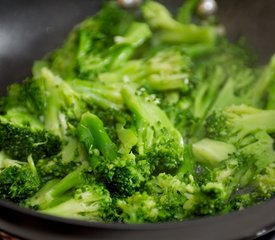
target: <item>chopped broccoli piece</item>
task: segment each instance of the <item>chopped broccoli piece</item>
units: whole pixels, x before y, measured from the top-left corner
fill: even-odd
[[[229,200],[230,196],[238,189],[246,187],[253,182],[255,175],[259,174],[271,164],[275,160],[275,156],[273,148],[273,144],[274,140],[264,131],[258,131],[254,136],[252,140],[244,146],[238,147],[235,152],[229,155],[227,159],[224,160],[218,165],[211,170],[208,170],[208,172],[204,177],[204,183],[202,186],[202,190],[205,192],[215,192],[215,194],[219,193],[220,196],[218,198],[225,201]],[[210,148],[210,145],[207,146]]]
[[[231,144],[206,138],[197,142],[192,145],[192,148],[194,155],[198,162],[200,162],[215,166],[224,160],[228,159],[229,155],[235,152],[236,150],[235,146]]]
[[[247,135],[252,134],[260,130],[266,131],[268,133],[273,133],[275,130],[275,111],[271,110],[264,110],[258,109],[244,105],[236,106],[233,105],[229,107],[222,110],[213,112],[206,120],[205,126],[206,132],[206,136],[212,139],[219,140],[234,144],[243,145],[246,143],[242,143]]]
[[[138,92],[136,92],[132,89],[126,86],[122,91],[123,98],[127,106],[134,115],[136,132],[137,132],[138,141],[137,146],[139,155],[143,156],[150,163],[152,171],[158,172],[175,170],[180,165],[183,160],[183,154],[184,146],[183,139],[181,135],[171,122],[163,110],[160,109],[156,103],[148,98],[147,99],[142,96],[138,96]]]
[[[56,179],[48,181],[40,190],[29,198],[24,201],[24,206],[38,210],[42,210],[50,208],[55,206],[67,200],[71,197],[71,191],[78,188],[82,185],[87,183],[89,178],[86,175],[85,170],[81,167],[79,167],[61,179]]]
[[[184,24],[177,21],[173,18],[168,10],[164,6],[157,2],[153,1],[146,1],[142,6],[142,12],[145,19],[152,28],[158,30],[157,39],[162,42],[177,44],[182,43],[207,43],[211,44],[214,43],[217,37],[217,33],[215,28],[208,26],[200,26],[193,24]]]
[[[90,163],[98,179],[102,179],[109,187],[112,192],[127,195],[131,194],[140,186],[143,181],[145,181],[149,171],[148,162],[140,160],[138,162],[133,154],[119,154],[117,145],[110,139],[104,127],[103,122],[95,115],[91,113],[84,113],[79,125],[78,130],[80,140],[84,145],[90,157]]]
[[[26,161],[29,155],[31,155],[35,161],[41,158],[49,157],[56,154],[60,152],[62,145],[61,139],[59,137],[44,129],[43,128],[41,123],[26,111],[18,108],[9,111],[4,115],[0,116],[0,149],[2,150],[10,156],[15,159]]]
[[[16,203],[19,203],[25,199],[32,196],[39,190],[41,183],[31,156],[29,157],[27,162],[23,162],[11,159],[2,151],[0,154],[0,183],[1,181],[0,190],[0,198],[3,199],[12,201]]]
[[[88,185],[84,185],[74,191],[72,197],[65,201],[55,206],[41,210],[40,212],[57,216],[62,217],[78,219],[92,221],[100,222],[104,222],[108,221],[109,213],[112,200],[108,191],[104,186],[98,183],[94,182]]]
[[[117,201],[116,205],[118,209],[118,212],[121,212],[120,217],[124,222],[129,223],[160,222],[177,221],[185,219],[187,216],[191,216],[193,210],[197,204],[197,195],[199,190],[198,186],[194,184],[194,180],[192,176],[189,176],[189,181],[183,182],[179,177],[163,173],[162,173],[155,177],[154,177],[146,183],[145,191],[141,193],[137,192],[125,199],[121,199]]]

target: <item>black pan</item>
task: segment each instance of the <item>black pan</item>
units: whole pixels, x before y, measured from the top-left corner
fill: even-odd
[[[68,239],[82,240],[87,239],[117,239],[124,240],[171,239],[175,240],[179,239],[196,240],[203,239],[207,240],[238,239],[252,239],[264,235],[272,230],[275,226],[275,198],[258,205],[241,211],[221,216],[209,217],[176,223],[132,225],[92,223],[65,219],[40,214],[27,209],[22,209],[11,203],[0,201],[0,230],[14,235],[20,238],[37,240]],[[0,93],[4,94],[7,85],[13,82],[20,81],[29,75],[33,61],[41,58],[48,52],[59,46],[72,27],[86,17],[95,13],[100,7],[100,0],[42,0],[38,1],[32,0],[0,0]],[[219,10],[218,15],[226,27],[229,38],[233,41],[244,35],[257,54],[261,63],[265,63],[275,50],[275,0],[218,0]],[[173,10],[183,2],[180,0],[161,0]]]

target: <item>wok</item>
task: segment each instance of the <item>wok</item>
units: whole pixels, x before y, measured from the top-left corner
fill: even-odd
[[[65,239],[118,239],[122,240],[127,239],[135,240],[146,239],[211,239],[253,239],[272,231],[275,226],[275,198],[238,212],[234,212],[226,215],[202,218],[175,223],[149,224],[135,225],[93,223],[47,216],[27,209],[23,209],[11,203],[0,201],[0,230],[24,239],[38,239],[42,240],[56,239],[60,240]],[[29,75],[33,61],[41,58],[48,52],[59,46],[72,27],[86,17],[95,13],[100,7],[100,0],[42,0],[38,1],[32,0],[0,0],[0,93],[4,94],[7,85],[13,82],[20,81]],[[219,10],[218,14],[227,31],[229,38],[234,41],[241,36],[246,36],[251,47],[259,57],[259,61],[264,64],[275,50],[275,17],[275,0],[233,0],[229,1],[221,0],[218,2]],[[183,2],[180,0],[161,0],[173,10]]]

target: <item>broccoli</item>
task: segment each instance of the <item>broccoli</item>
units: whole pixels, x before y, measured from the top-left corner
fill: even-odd
[[[187,1],[181,6],[180,6],[177,12],[177,21],[184,24],[188,24],[192,23],[195,12],[196,7],[198,7],[199,1],[200,0],[189,0],[191,1]]]
[[[101,222],[107,222],[108,220],[110,208],[112,200],[108,191],[103,185],[96,182],[85,185],[83,185],[75,190],[74,191],[69,199],[55,206],[44,209],[39,212],[49,214],[61,217],[72,218],[76,219],[92,221]]]
[[[13,108],[4,115],[0,115],[0,149],[8,155],[13,158],[19,160],[26,161],[30,154],[35,161],[41,158],[49,157],[54,155],[60,152],[62,145],[61,139],[59,137],[44,129],[41,123],[23,108]]]
[[[217,31],[214,27],[210,26],[199,26],[194,24],[188,23],[190,24],[184,24],[177,21],[172,17],[170,12],[164,6],[157,2],[153,1],[146,1],[142,6],[142,12],[146,22],[154,29],[157,31],[156,36],[156,40],[161,42],[173,44],[183,44],[205,43],[212,44],[216,41],[217,35]]]
[[[20,85],[15,84],[10,87],[9,94],[6,100],[9,104],[7,104],[7,110],[17,107],[22,107],[42,123],[42,125],[45,129],[62,138],[67,136],[70,131],[70,127],[75,125],[75,121],[79,120],[83,112],[86,111],[86,103],[80,100],[80,97],[76,91],[74,91],[71,85],[56,75],[49,69],[42,66],[36,66],[33,70],[33,77],[27,79]]]
[[[87,154],[84,148],[81,144],[76,137],[71,137],[66,142],[63,147],[61,151],[56,155],[47,158],[39,159],[36,164],[37,171],[39,174],[42,182],[45,183],[48,181],[58,178],[62,178],[80,166],[85,167],[89,166]]]
[[[257,190],[259,197],[264,200],[264,199],[268,199],[270,198],[274,195],[275,191],[274,182],[275,166],[275,162],[271,162],[267,167],[256,176],[252,183],[252,187],[253,185]]]
[[[114,60],[121,55],[121,53],[131,54],[131,47],[126,46],[119,48],[113,50],[113,58],[108,55],[111,51],[108,50],[115,44],[115,36],[123,36],[133,21],[133,14],[130,13],[120,8],[112,2],[111,3],[105,4],[99,13],[94,16],[90,17],[85,20],[74,29],[68,37],[63,46],[47,56],[43,61],[39,63],[50,69],[62,78],[70,80],[79,77],[87,77],[92,78],[105,69],[110,62],[109,60]],[[146,30],[145,35],[149,34]],[[91,67],[88,63],[93,64]],[[103,64],[99,64],[101,60]],[[108,57],[111,57],[106,61]]]
[[[102,179],[108,186],[111,191],[117,194],[126,195],[132,194],[146,179],[146,177],[149,173],[149,167],[147,162],[140,160],[138,162],[133,154],[119,154],[117,145],[112,141],[104,128],[103,122],[94,114],[88,112],[83,115],[78,127],[79,140],[83,143],[90,157],[90,163],[98,179]]]
[[[274,196],[275,142],[274,77],[275,56],[266,66],[258,66],[242,41],[232,44],[220,33],[215,17],[201,18],[195,12],[199,0],[189,0],[184,3],[175,18],[161,3],[149,0],[142,4],[140,11],[123,10],[114,2],[107,2],[98,14],[85,20],[75,28],[61,47],[33,65],[32,75],[20,83],[14,83],[8,87],[6,96],[0,97],[0,199],[12,201],[23,207],[56,216],[98,222],[147,223],[182,221],[199,217],[226,213],[259,203]]]
[[[54,179],[49,181],[40,188],[39,191],[34,194],[28,198],[23,202],[23,206],[25,206],[37,210],[42,210],[50,208],[55,206],[67,200],[71,197],[74,190],[87,183],[90,179],[89,174],[85,168],[79,167],[71,172],[62,179]]]
[[[205,138],[197,142],[192,145],[192,149],[194,156],[198,162],[204,163],[211,166],[216,166],[221,162],[226,159],[232,154],[236,151],[236,149],[234,145],[224,142]]]
[[[11,159],[2,151],[0,153],[0,183],[1,181],[0,190],[0,198],[3,199],[12,201],[16,203],[20,203],[25,199],[34,195],[40,188],[41,183],[34,164],[33,160],[31,156],[29,156],[27,162],[23,162]]]
[[[131,196],[127,198],[117,200],[116,205],[119,216],[122,221],[128,223],[161,222],[179,221],[192,216],[195,207],[197,206],[199,197],[199,189],[191,175],[188,176],[188,180],[183,181],[181,178],[164,173],[162,173],[146,182],[145,191],[135,193]]]
[[[105,85],[100,88],[104,89],[106,84],[110,88],[114,88],[119,94],[124,85],[132,85],[137,88],[145,87],[150,92],[156,93],[161,92],[165,92],[173,90],[177,90],[185,93],[190,91],[193,85],[191,73],[192,71],[192,63],[189,57],[181,48],[172,47],[170,48],[153,50],[143,59],[139,59],[131,60],[124,64],[121,68],[108,72],[99,74],[97,81]],[[92,83],[91,86],[96,84]],[[107,94],[107,99],[109,99]]]
[[[193,149],[195,157],[198,154],[201,162],[208,162],[207,170],[202,175],[202,185],[201,187],[202,191],[208,195],[215,195],[216,199],[226,203],[234,193],[236,191],[252,184],[255,175],[259,174],[271,164],[275,159],[275,153],[273,149],[273,144],[274,140],[264,131],[260,130],[254,134],[252,139],[250,138],[244,146],[238,146],[234,151],[234,147],[225,143],[214,141],[210,141],[209,139],[203,140],[199,143],[199,147],[195,145]],[[215,149],[223,143],[223,148],[216,152]]]
[[[128,223],[135,224],[147,222],[158,222],[159,220],[159,216],[161,216],[162,212],[154,196],[152,196],[145,192],[141,193],[139,192],[135,192],[134,194],[129,197],[125,199],[120,199],[116,201],[116,206],[119,217],[117,217],[123,221],[123,222]]]
[[[94,34],[86,31],[80,32],[80,43],[78,55],[79,62],[79,77],[86,79],[92,79],[96,77],[100,72],[105,72],[109,70],[115,69],[120,66],[130,58],[134,54],[134,50],[141,45],[151,36],[151,32],[148,26],[144,23],[133,22],[129,27],[124,35],[113,36],[114,42],[109,46],[104,46],[100,52],[98,47],[96,50],[97,52],[93,52],[94,48],[91,47],[95,44],[90,41],[94,38],[89,35]],[[107,37],[110,38],[110,36]]]
[[[246,140],[248,135],[260,130],[266,131],[268,133],[273,133],[275,130],[275,111],[271,110],[263,110],[251,107],[244,105],[238,105],[240,106],[233,105],[222,110],[213,112],[206,120],[205,124],[205,128],[206,136],[212,139],[219,140],[238,145],[246,145]]]
[[[137,134],[138,141],[137,144],[137,151],[139,155],[150,163],[152,172],[173,171],[180,165],[183,160],[183,156],[184,144],[183,139],[180,133],[173,125],[163,110],[160,109],[152,98],[144,96],[139,96],[139,91],[135,92],[132,88],[126,87],[122,89],[122,95],[125,102],[130,111],[133,113],[135,121],[134,123]]]

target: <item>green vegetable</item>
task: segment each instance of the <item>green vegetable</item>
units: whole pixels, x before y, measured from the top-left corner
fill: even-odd
[[[259,203],[275,195],[275,100],[275,56],[264,66],[257,66],[243,42],[231,43],[220,32],[221,27],[213,17],[202,19],[196,13],[198,0],[188,0],[179,8],[177,17],[173,16],[167,8],[158,2],[148,0],[143,3],[139,11],[131,11],[120,8],[115,2],[107,1],[98,14],[85,20],[74,29],[61,47],[34,64],[32,75],[21,83],[15,83],[8,87],[7,95],[0,98],[0,198],[46,214],[96,222],[149,223],[182,221],[188,219],[231,212]]]

